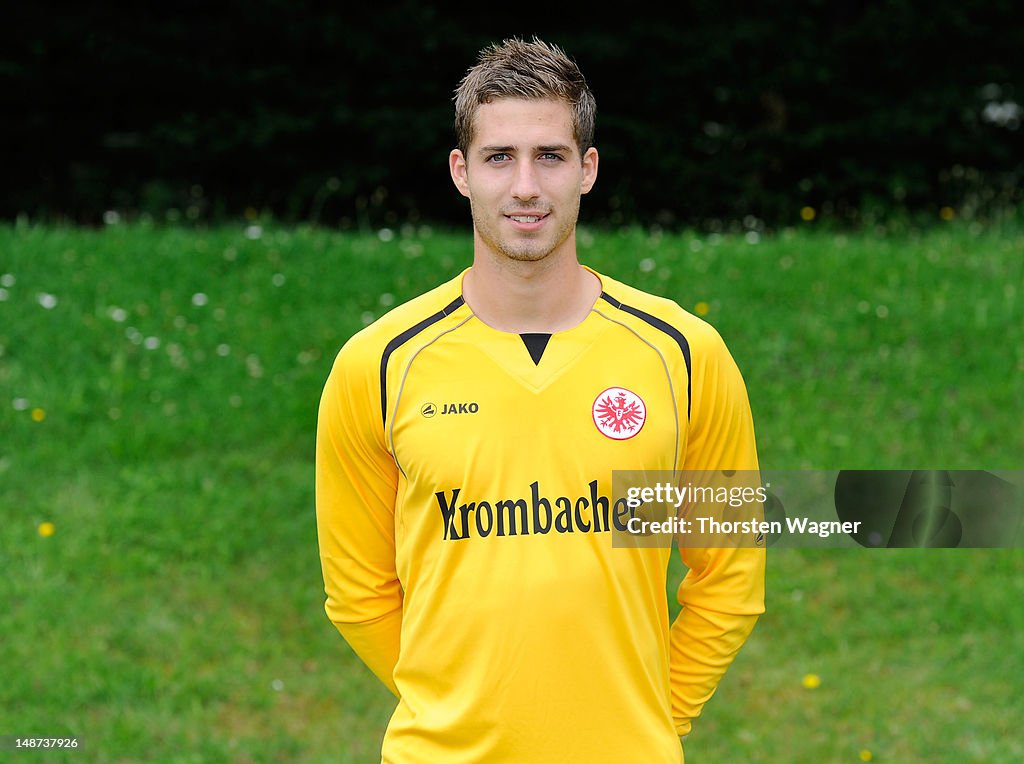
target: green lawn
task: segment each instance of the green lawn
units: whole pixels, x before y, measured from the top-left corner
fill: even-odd
[[[92,231],[54,227],[0,226],[0,677],[0,735],[79,735],[82,751],[8,754],[19,761],[172,762],[373,762],[391,708],[390,697],[352,655],[325,616],[313,517],[313,438],[319,393],[335,351],[361,325],[469,265],[469,234],[419,230],[356,234],[265,224],[198,230],[127,225]],[[770,469],[856,468],[1022,469],[1024,389],[1024,229],[1010,224],[995,230],[951,222],[925,231],[845,233],[812,227],[768,235],[580,231],[581,260],[600,270],[704,313],[725,337],[748,382],[762,465]],[[943,762],[1015,762],[1024,759],[1024,701],[1017,695],[1024,670],[1024,556],[1019,550],[779,550],[770,554],[768,610],[687,743],[687,762],[860,762]]]

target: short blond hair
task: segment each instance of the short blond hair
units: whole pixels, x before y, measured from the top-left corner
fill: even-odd
[[[593,145],[596,110],[596,101],[576,63],[558,46],[544,42],[535,37],[529,43],[518,38],[505,39],[501,44],[493,44],[481,50],[477,64],[469,69],[455,91],[455,135],[458,148],[466,154],[474,136],[476,112],[480,105],[502,98],[555,99],[565,102],[572,112],[573,132],[581,156]]]

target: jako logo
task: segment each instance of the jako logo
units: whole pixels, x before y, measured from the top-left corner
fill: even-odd
[[[430,418],[436,415],[437,411],[437,408],[435,404],[430,402],[424,404],[421,408],[420,413],[426,418]]]
[[[479,408],[477,402],[461,403],[452,402],[443,404],[441,415],[458,414],[473,414],[478,412]]]

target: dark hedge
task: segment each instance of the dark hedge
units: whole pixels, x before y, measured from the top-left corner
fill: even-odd
[[[175,210],[185,219],[212,219],[256,210],[287,219],[347,225],[466,220],[466,206],[447,179],[452,90],[482,45],[504,36],[537,34],[560,44],[579,62],[597,97],[601,175],[583,213],[592,221],[687,224],[757,218],[776,225],[797,219],[804,206],[850,220],[902,211],[934,214],[945,205],[964,215],[1020,203],[1023,170],[1024,30],[1011,1],[678,3],[669,15],[606,13],[549,18],[545,10],[479,6],[469,14],[408,1],[355,10],[340,4],[251,0],[153,4],[20,5],[3,20],[0,83],[8,115],[0,124],[5,182],[0,190],[0,216],[28,215],[96,223],[111,208],[127,214]]]

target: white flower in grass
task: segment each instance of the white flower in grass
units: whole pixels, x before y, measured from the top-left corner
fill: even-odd
[[[264,371],[259,358],[253,354],[247,356],[245,361],[248,373],[253,378],[262,378]]]

